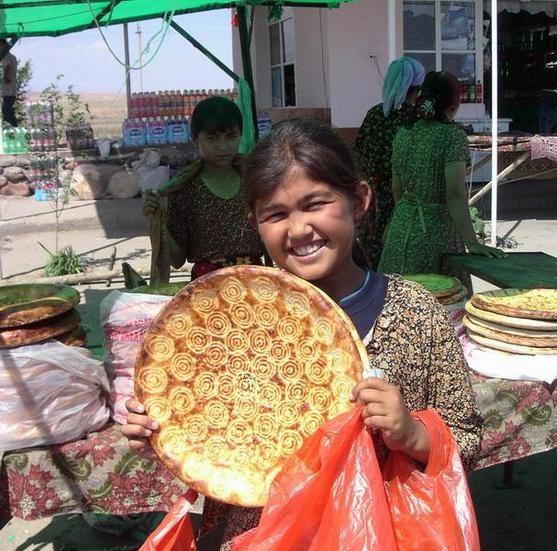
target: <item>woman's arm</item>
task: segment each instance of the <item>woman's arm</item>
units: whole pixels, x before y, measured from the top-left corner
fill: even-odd
[[[181,267],[185,263],[186,259],[186,252],[175,239],[174,239],[169,231],[167,231],[166,236],[167,243],[170,260],[172,266],[177,269]]]
[[[506,255],[501,250],[481,244],[477,239],[470,215],[465,183],[466,169],[465,161],[456,161],[445,166],[446,195],[448,208],[457,230],[464,242],[470,253],[482,255],[494,258],[501,258]]]
[[[398,203],[402,195],[402,182],[400,177],[393,169],[392,174],[392,181],[391,186],[395,204]]]

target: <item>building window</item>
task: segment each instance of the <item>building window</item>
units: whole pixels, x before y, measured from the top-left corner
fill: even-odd
[[[295,82],[294,47],[294,26],[292,9],[285,7],[281,21],[271,23],[269,27],[271,72],[272,90],[272,103],[273,107],[296,106]]]
[[[474,0],[445,1],[441,0],[404,0],[403,19],[403,44],[404,54],[415,58],[423,64],[427,72],[445,70],[453,74],[462,82],[473,83],[478,79],[476,64],[476,44],[475,35],[476,29],[475,4]]]

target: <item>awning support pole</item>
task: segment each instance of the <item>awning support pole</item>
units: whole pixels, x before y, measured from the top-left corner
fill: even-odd
[[[258,140],[257,111],[255,97],[255,91],[251,59],[249,35],[247,21],[246,8],[243,6],[238,6],[237,11],[239,22],[239,34],[241,49],[243,69],[244,78],[250,87],[251,93],[251,103],[253,123],[255,134],[255,139]]]
[[[126,90],[127,118],[129,119],[131,115],[131,89],[130,66],[129,43],[128,23],[123,23],[124,42],[125,68]]]
[[[175,21],[171,21],[170,26],[202,53],[228,75],[236,82],[240,81],[240,77],[229,68],[213,54],[208,50],[185,30],[179,25]]]
[[[6,39],[7,47],[0,51],[0,60],[1,62],[4,58],[16,44],[18,40],[18,38],[13,38],[11,41]]]
[[[497,243],[497,214],[498,170],[498,74],[499,70],[498,63],[498,11],[497,0],[491,0],[491,94],[492,152],[491,175],[491,181],[493,185],[491,193],[491,246],[496,247]]]

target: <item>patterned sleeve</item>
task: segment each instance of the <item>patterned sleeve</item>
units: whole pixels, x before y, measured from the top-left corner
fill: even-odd
[[[391,162],[391,166],[392,174],[400,178],[402,175],[401,167],[402,169],[402,160],[404,156],[404,136],[407,130],[402,127],[396,134],[394,138],[392,152]]]
[[[435,303],[432,308],[431,328],[435,331],[433,335],[430,359],[430,393],[429,400],[430,406],[436,409],[452,431],[459,448],[464,468],[468,471],[472,470],[477,460],[480,449],[483,421],[482,417],[477,405],[471,382],[467,365],[454,330],[442,306],[432,299]]]
[[[445,165],[447,165],[455,162],[464,161],[468,164],[470,163],[470,153],[466,134],[463,129],[455,124],[446,125],[447,131],[446,142],[447,146],[445,158]]]
[[[379,111],[375,108],[371,108],[367,113],[359,129],[357,137],[354,146],[354,151],[358,164],[363,174],[367,179],[375,170],[373,169],[374,161],[374,149],[378,146],[376,145],[378,124],[378,115]]]
[[[168,196],[167,211],[167,229],[169,233],[182,249],[187,252],[188,248],[189,239],[187,223],[188,219],[187,206],[187,201],[182,197],[178,196],[179,193],[184,193],[183,189],[174,192]]]

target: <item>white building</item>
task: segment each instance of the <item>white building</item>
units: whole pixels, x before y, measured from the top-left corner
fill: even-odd
[[[285,7],[281,21],[269,21],[267,7],[256,8],[252,45],[252,59],[258,110],[270,111],[274,120],[308,113],[331,118],[332,125],[345,130],[347,137],[352,137],[370,107],[380,102],[384,75],[391,60],[405,54],[418,58],[428,70],[448,70],[469,86],[469,103],[462,103],[457,118],[464,123],[474,122],[475,130],[487,130],[489,126],[483,102],[475,102],[476,84],[484,85],[484,46],[488,43],[489,21],[484,22],[484,0],[361,0],[341,5],[337,9],[297,8]],[[504,0],[498,2],[500,10],[518,11],[522,9],[534,13],[556,4],[536,1]],[[241,74],[241,60],[238,37],[235,32],[233,46],[235,70]],[[508,124],[502,119],[499,130],[508,130]]]

